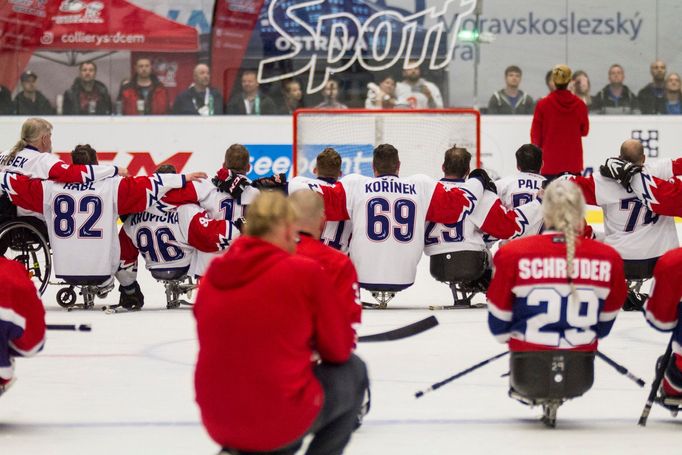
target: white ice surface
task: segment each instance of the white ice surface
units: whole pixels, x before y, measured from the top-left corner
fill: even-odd
[[[397,296],[386,311],[364,311],[361,335],[393,329],[435,313],[441,325],[425,333],[402,341],[359,345],[358,354],[368,363],[372,385],[372,408],[362,428],[354,435],[346,454],[477,454],[500,453],[601,454],[679,453],[679,435],[682,428],[682,416],[676,419],[660,407],[654,407],[646,429],[636,425],[648,393],[597,359],[594,387],[585,395],[559,408],[557,429],[546,429],[539,421],[540,409],[530,409],[507,397],[507,358],[503,358],[417,400],[413,393],[506,349],[488,334],[485,310],[428,311],[428,305],[450,303],[449,288],[429,278],[427,258],[421,262],[416,285]],[[216,454],[219,449],[203,430],[194,400],[193,367],[196,353],[195,330],[191,310],[166,310],[163,289],[144,271],[139,275],[146,302],[142,312],[108,315],[99,310],[67,312],[55,304],[56,287],[50,286],[45,296],[48,323],[92,323],[92,333],[50,332],[44,351],[33,359],[17,359],[17,384],[0,398],[0,455],[43,454],[55,455],[100,454]],[[668,336],[651,330],[640,314],[620,313],[611,335],[601,344],[601,350],[650,383],[656,358],[664,351]],[[116,303],[117,292],[96,304]]]

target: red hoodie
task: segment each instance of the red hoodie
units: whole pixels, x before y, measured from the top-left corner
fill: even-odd
[[[588,111],[584,102],[567,90],[558,89],[548,95],[537,102],[531,128],[531,142],[541,148],[543,152],[543,166],[540,172],[544,175],[559,174],[565,172],[580,174],[584,168],[583,161],[582,136],[586,136],[589,131]]]
[[[272,244],[258,238],[242,236],[233,243],[227,253],[212,262],[201,284],[194,309],[197,324],[199,352],[195,374],[196,399],[201,411],[203,423],[211,437],[220,445],[246,451],[270,451],[294,442],[308,430],[318,415],[324,400],[323,389],[313,373],[312,352],[318,352],[322,360],[332,363],[347,362],[353,348],[354,336],[346,311],[329,293],[332,285],[320,266],[310,259],[291,254]]]

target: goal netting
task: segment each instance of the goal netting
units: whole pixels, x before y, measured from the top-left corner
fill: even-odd
[[[294,128],[293,151],[294,175],[312,176],[316,157],[325,147],[333,147],[341,154],[343,161],[342,174],[355,173],[372,176],[372,153],[375,146],[382,143],[390,143],[398,149],[401,162],[400,175],[405,176],[421,173],[437,178],[442,178],[441,166],[445,150],[455,145],[467,148],[472,153],[472,167],[480,165],[480,116],[478,111],[469,109],[413,110],[325,110],[301,109],[294,112]]]

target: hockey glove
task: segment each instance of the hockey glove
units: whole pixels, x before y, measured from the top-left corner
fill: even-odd
[[[284,190],[284,188],[287,184],[287,178],[285,173],[278,173],[280,174],[275,174],[269,177],[264,177],[253,180],[252,185],[256,188],[262,190]]]
[[[608,158],[605,163],[606,164],[600,166],[600,174],[605,177],[618,181],[626,190],[631,191],[630,183],[633,177],[642,171],[642,166],[628,162],[618,158]]]
[[[481,168],[472,170],[474,171],[470,171],[469,178],[475,178],[479,180],[483,186],[484,190],[488,190],[496,194],[497,193],[497,189],[493,181],[485,170]]]
[[[244,176],[223,168],[221,168],[211,182],[220,190],[229,194],[235,199],[239,199],[244,190],[245,187],[250,185],[248,178]]]

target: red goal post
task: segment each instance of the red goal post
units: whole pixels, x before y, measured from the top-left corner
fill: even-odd
[[[371,163],[373,147],[381,143],[391,143],[399,150],[401,163],[401,176],[423,173],[438,179],[442,177],[441,167],[444,151],[455,145],[467,148],[471,152],[476,168],[481,166],[480,129],[480,113],[476,109],[458,109],[404,109],[382,110],[360,109],[298,109],[293,114],[293,175],[311,176],[316,156],[326,147],[333,147],[341,154],[343,161],[342,174],[355,173],[372,175]]]

